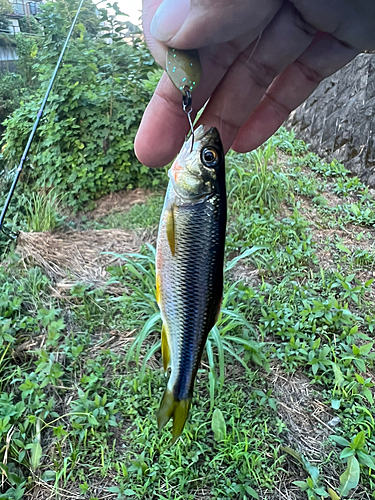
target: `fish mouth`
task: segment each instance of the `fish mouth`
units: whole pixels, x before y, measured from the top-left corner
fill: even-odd
[[[203,140],[203,139],[211,141],[215,142],[220,141],[220,136],[217,128],[212,126],[211,127],[202,124],[195,130],[194,135],[194,142],[197,141],[197,142]]]

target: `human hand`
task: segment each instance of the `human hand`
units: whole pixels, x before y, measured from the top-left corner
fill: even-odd
[[[231,147],[238,152],[250,151],[261,144],[274,133],[292,111],[308,97],[322,80],[344,66],[362,50],[375,48],[375,3],[368,0],[261,0],[190,0],[143,0],[143,22],[146,41],[156,60],[165,68],[166,46],[184,50],[199,48],[202,69],[201,82],[193,93],[194,114],[210,99],[198,123],[219,128],[225,152]],[[188,122],[183,112],[181,95],[164,74],[145,112],[135,142],[136,154],[142,163],[151,167],[165,166],[177,155],[188,131]]]

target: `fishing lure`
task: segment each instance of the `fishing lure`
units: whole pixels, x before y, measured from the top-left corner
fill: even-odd
[[[193,149],[194,139],[194,127],[191,119],[192,107],[192,92],[200,82],[201,70],[201,66],[198,51],[195,50],[185,51],[169,48],[167,52],[166,61],[166,71],[170,79],[175,86],[182,94],[182,103],[183,109],[188,118],[191,131],[191,146]]]

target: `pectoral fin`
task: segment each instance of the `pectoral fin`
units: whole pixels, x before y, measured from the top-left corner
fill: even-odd
[[[175,205],[174,207],[173,203],[168,211],[166,223],[166,232],[169,245],[172,255],[173,257],[175,254],[176,247],[175,230]]]

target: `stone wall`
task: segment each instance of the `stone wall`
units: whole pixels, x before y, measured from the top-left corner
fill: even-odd
[[[375,187],[375,54],[360,54],[352,62],[336,73],[322,82],[310,97],[299,107],[293,112],[285,124],[287,128],[293,128],[297,136],[311,145],[311,149],[329,161],[335,158],[339,161],[344,163],[347,168],[371,186]]]

